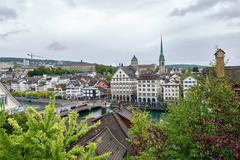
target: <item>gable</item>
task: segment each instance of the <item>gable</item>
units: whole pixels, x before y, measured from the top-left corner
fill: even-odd
[[[129,78],[129,76],[123,71],[125,70],[123,70],[120,68],[114,73],[113,78],[121,78],[126,77],[124,78]]]

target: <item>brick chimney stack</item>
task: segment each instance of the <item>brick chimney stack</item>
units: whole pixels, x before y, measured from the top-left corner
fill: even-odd
[[[224,77],[224,64],[225,66],[224,62],[225,52],[220,48],[219,47],[216,51],[215,55],[216,65],[216,71],[217,77],[222,78],[220,77]]]

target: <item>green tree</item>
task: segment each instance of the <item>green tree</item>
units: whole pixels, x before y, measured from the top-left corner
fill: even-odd
[[[13,128],[12,134],[8,134],[4,128],[0,128],[0,159],[17,160],[30,160],[34,159],[45,160],[58,160],[73,159],[90,160],[88,159],[98,160],[107,159],[109,153],[100,156],[96,155],[96,143],[89,143],[86,147],[78,145],[80,146],[71,147],[72,143],[77,141],[79,137],[80,137],[87,133],[91,129],[97,126],[99,123],[89,126],[86,121],[91,117],[87,117],[84,121],[83,119],[79,124],[77,122],[78,114],[73,112],[68,115],[67,117],[61,118],[60,115],[54,115],[55,108],[53,101],[46,107],[43,115],[40,115],[37,111],[32,108],[28,108],[27,113],[27,125],[28,129],[25,131],[17,122],[14,118],[8,118],[7,121]],[[4,117],[0,119],[0,126],[4,121]]]
[[[239,131],[240,129],[240,106],[239,101],[237,101],[228,80],[224,79],[219,79],[210,76],[205,79],[197,86],[192,89],[189,94],[187,100],[181,100],[177,107],[171,107],[169,114],[167,114],[161,125],[161,128],[168,138],[165,142],[165,149],[164,153],[165,159],[180,159],[184,160],[191,159],[239,159],[240,157],[239,151],[240,143]]]
[[[149,116],[149,112],[142,111],[138,110],[134,110],[136,111],[133,111],[132,116],[130,120],[132,124],[131,128],[130,128],[128,133],[129,137],[129,141],[133,149],[135,157],[131,156],[126,158],[127,159],[131,159],[150,160],[157,160],[162,158],[160,153],[163,151],[163,141],[165,140],[165,136],[161,130],[159,124],[152,121]]]
[[[112,66],[109,66],[105,65],[100,64],[96,65],[96,70],[97,74],[104,75],[108,73],[112,74],[116,71],[115,70]]]
[[[32,77],[35,76],[42,76],[43,74],[52,75],[61,75],[68,74],[72,74],[75,72],[73,71],[67,70],[60,68],[52,68],[41,66],[37,68],[32,71],[30,71],[28,72],[28,76]]]
[[[192,68],[192,72],[199,72],[199,68],[196,66]]]

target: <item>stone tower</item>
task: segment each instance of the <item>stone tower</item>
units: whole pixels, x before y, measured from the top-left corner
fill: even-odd
[[[218,48],[216,51],[215,55],[216,65],[216,71],[217,77],[222,78],[220,77],[224,77],[224,61],[225,53],[222,49]]]
[[[159,74],[161,74],[165,73],[166,69],[165,68],[165,60],[164,56],[163,51],[162,36],[161,39],[161,43],[160,50],[159,65]]]
[[[131,66],[132,66],[137,69],[138,67],[138,60],[135,55],[134,55],[131,61]]]

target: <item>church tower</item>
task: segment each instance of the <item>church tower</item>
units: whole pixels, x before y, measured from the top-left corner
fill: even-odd
[[[138,67],[138,60],[135,55],[134,55],[131,61],[131,66],[133,66],[136,70]]]
[[[165,60],[164,56],[163,51],[162,36],[161,38],[161,43],[160,50],[159,65],[159,74],[164,74],[166,70],[165,67]]]

